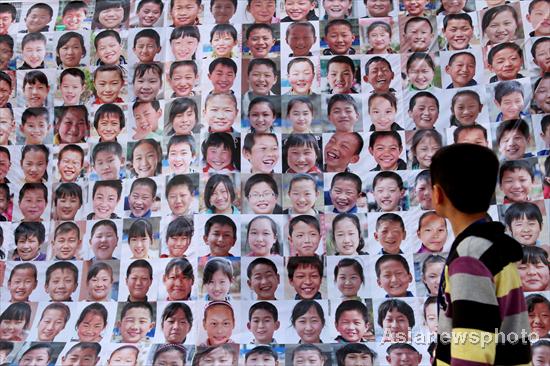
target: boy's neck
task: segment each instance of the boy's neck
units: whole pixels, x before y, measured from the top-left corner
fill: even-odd
[[[470,214],[459,212],[454,213],[447,216],[451,224],[455,238],[469,226],[475,222],[487,217],[487,213],[485,212]]]

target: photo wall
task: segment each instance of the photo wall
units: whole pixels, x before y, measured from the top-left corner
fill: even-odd
[[[524,259],[518,264],[533,333],[548,338],[549,288],[550,126],[550,3],[546,0],[515,1],[431,0],[210,0],[55,0],[0,2],[0,365],[142,365],[313,366],[430,365],[437,322],[437,293],[445,258],[454,238],[450,223],[433,211],[429,167],[435,151],[451,143],[474,143],[492,148],[501,163],[494,199],[488,215],[524,246]],[[550,344],[540,340],[535,356]]]

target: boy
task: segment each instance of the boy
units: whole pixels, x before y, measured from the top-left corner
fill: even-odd
[[[457,127],[453,132],[454,143],[466,143],[479,144],[477,145],[488,147],[487,132],[486,128],[480,125],[476,124],[477,125],[461,126]]]
[[[422,354],[415,349],[411,344],[407,343],[392,343],[386,350],[387,354],[386,359],[390,366],[398,366],[404,364],[412,366],[416,366],[420,365],[422,358]]]
[[[293,22],[288,27],[286,31],[285,41],[293,52],[289,54],[289,57],[305,57],[312,56],[311,48],[317,42],[316,31],[315,27],[309,22]]]
[[[0,70],[0,108],[12,108],[12,104],[10,102],[10,98],[12,97],[13,89],[13,81],[11,77],[12,73],[8,74],[8,73]],[[0,51],[2,51],[1,49],[0,47]]]
[[[4,364],[7,363],[9,364],[8,359],[9,354],[13,351],[14,347],[14,343],[10,341],[0,341],[0,364]]]
[[[497,84],[494,90],[494,101],[499,111],[500,111],[495,121],[498,122],[526,117],[527,113],[524,110],[525,104],[523,87],[518,81],[514,80],[504,81]]]
[[[124,103],[124,99],[120,95],[120,93],[123,88],[125,83],[124,79],[125,71],[121,66],[113,65],[104,65],[97,67],[93,74],[94,95],[95,97],[93,101],[94,104],[113,103]]]
[[[150,263],[146,260],[142,259],[138,259],[130,263],[126,271],[126,279],[125,279],[129,294],[126,302],[147,302],[148,300],[147,294],[153,282],[153,269]]]
[[[118,320],[116,326],[119,330],[120,336],[113,336],[113,342],[129,343],[148,342],[149,338],[147,335],[151,330],[155,328],[154,315],[154,310],[152,305],[148,302],[129,302],[124,304],[121,311],[120,320]]]
[[[319,246],[321,240],[320,225],[319,221],[315,216],[305,215],[299,215],[291,218],[288,227],[289,234],[288,235],[288,240],[291,251],[296,256],[314,256]]]
[[[237,31],[233,25],[229,24],[216,24],[212,29],[210,33],[210,43],[212,48],[212,52],[211,57],[213,58],[222,57],[226,57],[230,58],[235,56],[233,49],[237,44],[237,37],[238,39]]]
[[[197,149],[195,139],[192,135],[175,135],[170,138],[167,147],[167,153],[169,170],[170,174],[180,175],[193,173],[197,172],[192,167],[197,157]]]
[[[327,64],[327,79],[329,87],[327,92],[330,94],[342,94],[357,93],[359,92],[354,87],[356,71],[355,65],[352,59],[347,56],[338,55],[331,58]]]
[[[543,0],[534,0],[529,3],[527,18],[533,29],[534,30],[528,34],[532,37],[549,36],[550,34],[550,25],[548,21],[548,15],[550,11],[550,5],[547,1]]]
[[[133,47],[133,51],[139,62],[144,63],[150,63],[154,61],[156,55],[160,54],[162,48],[161,45],[160,35],[153,29],[143,29],[136,34],[134,38]]]
[[[0,221],[12,221],[12,216],[13,206],[11,198],[10,188],[7,183],[0,183]]]
[[[377,211],[381,212],[398,211],[402,209],[400,205],[401,201],[405,195],[405,190],[403,185],[403,181],[400,175],[392,171],[382,171],[375,176],[373,181],[372,188],[373,193],[377,206]]]
[[[433,27],[429,19],[424,17],[412,17],[407,20],[404,27],[404,32],[402,41],[404,50],[408,47],[407,53],[418,52],[428,52],[431,48],[434,36]]]
[[[319,347],[315,345],[306,343],[307,344],[299,344],[292,352],[291,359],[292,365],[298,365],[319,366],[323,366],[325,363],[327,357],[324,355]]]
[[[315,208],[315,203],[319,196],[319,191],[316,177],[308,174],[298,174],[293,175],[289,183],[288,196],[291,203],[291,207],[283,211],[284,214],[301,214],[314,215],[318,212]]]
[[[400,248],[401,244],[406,238],[406,233],[403,219],[398,215],[394,213],[385,213],[377,218],[374,236],[375,240],[378,241],[382,249],[380,250],[379,254],[404,254]]]
[[[421,243],[421,246],[417,253],[438,253],[442,251],[447,239],[447,227],[446,220],[438,215],[433,211],[427,211],[420,216],[418,223],[417,236]]]
[[[150,63],[146,64],[140,63],[135,66],[132,80],[133,92],[135,98],[134,102],[149,102],[157,100],[162,87],[162,81],[163,71],[161,63]],[[160,96],[162,96],[161,92]]]
[[[205,125],[208,126],[208,133],[221,132],[234,132],[233,125],[238,122],[239,111],[236,98],[233,92],[229,91],[230,92],[223,92],[219,93],[211,92],[207,97],[204,103],[204,108],[203,112]]]
[[[171,52],[176,61],[190,60],[194,60],[196,56],[195,54],[200,40],[200,33],[198,27],[191,25],[188,26],[178,27],[171,32],[170,41]]]
[[[50,23],[53,17],[53,9],[48,5],[44,3],[36,3],[29,8],[26,15],[25,20],[26,30],[22,30],[21,32],[26,32],[30,33],[39,32],[48,32],[49,28],[48,24]]]
[[[16,127],[15,119],[13,114],[13,110],[10,108],[0,108],[0,145],[9,145],[13,144],[11,139]]]
[[[471,144],[456,144],[442,148],[433,156],[430,168],[433,187],[433,203],[436,213],[450,221],[455,238],[447,259],[439,290],[445,297],[438,297],[439,313],[439,322],[435,357],[438,362],[451,363],[451,355],[459,355],[464,362],[473,362],[485,364],[526,364],[530,362],[530,344],[523,331],[529,327],[526,304],[515,262],[522,260],[523,255],[520,244],[504,233],[504,225],[498,222],[487,222],[487,210],[491,204],[499,167],[498,160],[492,151],[487,148]],[[474,334],[487,337],[487,342],[482,346],[469,338]],[[448,334],[466,337],[464,342],[448,342]],[[494,335],[505,332],[499,341]],[[514,343],[510,342],[510,334],[514,334]],[[459,291],[467,287],[469,291]]]
[[[448,65],[445,66],[445,71],[450,77],[452,81],[447,87],[447,89],[458,88],[477,85],[477,82],[474,78],[476,71],[476,60],[474,54],[464,51],[453,53],[454,54],[450,57]]]
[[[540,70],[540,77],[544,76],[545,73],[550,72],[550,58],[547,56],[550,51],[550,37],[542,37],[533,42],[531,49],[531,54],[533,58],[533,62]]]
[[[70,315],[70,309],[66,304],[54,302],[45,307],[41,315],[37,328],[37,340],[44,342],[52,342],[55,338],[65,327]]]
[[[45,36],[41,33],[27,33],[23,38],[21,44],[23,64],[17,69],[21,70],[38,69],[42,69],[45,67],[44,62],[46,54],[46,48],[47,40]]]
[[[272,90],[277,83],[279,71],[277,71],[277,67],[274,61],[270,59],[257,59],[255,58],[250,61],[248,65],[247,74],[248,74],[249,90],[245,95],[249,102],[255,96],[268,96],[275,95]]]
[[[512,80],[525,77],[519,73],[519,72],[523,66],[523,55],[521,47],[515,43],[509,42],[501,43],[491,48],[487,57],[489,70],[496,74],[489,79],[490,83],[505,80]]]
[[[159,0],[141,0],[138,4],[136,10],[136,15],[138,19],[137,27],[142,28],[154,27],[161,17],[163,12],[164,6],[163,1]]]
[[[275,44],[276,40],[273,28],[270,25],[261,23],[254,23],[247,27],[245,35],[245,43],[253,59],[266,58],[270,58],[270,51]]]
[[[309,300],[322,298],[320,291],[323,275],[324,267],[321,258],[317,256],[311,256],[309,257],[290,257],[287,261],[287,269],[290,286],[293,288],[296,294],[293,300],[301,300],[305,299]]]
[[[374,340],[370,327],[368,307],[361,301],[357,300],[347,300],[340,303],[336,309],[335,316],[335,327],[339,335],[334,339],[339,343],[347,343],[366,342],[370,340]]]
[[[210,249],[210,253],[200,259],[203,260],[212,257],[219,256],[223,257],[228,256],[233,257],[233,255],[228,251],[235,245],[237,237],[237,229],[235,223],[228,216],[222,215],[217,215],[209,218],[204,225],[204,230],[203,241]]]
[[[5,184],[10,183],[9,179],[6,177],[10,169],[11,165],[11,156],[10,152],[7,147],[3,146],[0,146],[0,182],[1,184]]]
[[[276,166],[279,160],[280,153],[277,136],[272,133],[248,133],[245,138],[243,144],[243,157],[250,163],[250,173],[273,173]]]
[[[192,265],[187,259],[183,257],[174,258],[166,265],[162,279],[167,295],[166,301],[172,301],[191,300],[191,293],[194,282],[194,274]]]
[[[413,279],[407,260],[402,256],[398,254],[384,254],[375,262],[375,269],[378,286],[386,292],[385,298],[400,297],[413,297],[414,295],[408,288]]]
[[[56,227],[54,234],[54,238],[51,245],[52,249],[52,259],[57,260],[77,260],[81,259],[79,254],[81,247],[81,239],[79,227],[73,222],[64,222]]]
[[[335,132],[357,132],[357,130],[361,131],[363,128],[355,126],[360,117],[359,108],[355,99],[351,96],[347,94],[335,94],[328,99],[327,111],[328,117],[328,121],[334,126]]]
[[[23,84],[22,88],[23,94],[25,98],[25,106],[29,108],[36,108],[43,107],[47,106],[47,99],[50,89],[49,82],[47,76],[43,72],[34,70],[26,73],[23,80]]]
[[[527,246],[536,246],[541,232],[543,224],[543,217],[539,207],[535,204],[530,202],[515,202],[505,211],[504,220],[507,231],[521,244]]]
[[[77,213],[82,206],[83,202],[82,189],[79,184],[71,182],[72,183],[63,183],[58,186],[55,191],[53,200],[54,204],[54,212],[52,216],[53,220],[68,221],[75,220]]]
[[[531,348],[532,356],[532,364],[535,366],[542,366],[550,362],[550,341],[546,339],[542,339],[537,341],[533,344]]]
[[[7,287],[10,293],[10,302],[17,302],[21,301],[28,302],[30,296],[37,286],[37,269],[35,265],[31,263],[22,263],[14,266],[8,278]]]
[[[112,255],[117,246],[118,239],[117,226],[112,220],[100,220],[94,224],[91,230],[90,240],[89,243],[93,254],[92,261],[97,260],[116,260],[116,258]]]
[[[247,267],[247,285],[254,293],[256,297],[256,300],[276,300],[275,293],[280,283],[280,276],[277,267],[273,261],[267,258],[260,257],[253,260]]]
[[[71,295],[78,289],[78,279],[79,271],[75,264],[67,261],[61,261],[53,263],[46,269],[45,291],[50,297],[50,301],[56,301],[69,302],[73,301]]]
[[[160,104],[157,100],[145,102],[135,102],[132,107],[135,123],[134,135],[132,137],[135,141],[147,138],[152,138],[160,140],[162,135],[162,130],[159,126],[159,120],[162,115],[162,111]]]
[[[129,194],[127,198],[129,210],[130,210],[129,217],[132,218],[146,218],[151,217],[153,203],[156,196],[157,188],[156,182],[150,178],[138,178],[132,182]]]
[[[324,39],[327,44],[328,48],[323,51],[322,55],[352,55],[356,53],[356,50],[352,46],[355,39],[353,32],[352,24],[348,20],[342,19],[334,19],[327,23],[324,30]]]
[[[408,114],[415,126],[415,129],[432,129],[437,121],[439,114],[439,102],[436,96],[429,92],[425,91],[420,91],[411,98],[409,102]]]
[[[98,33],[94,39],[94,46],[97,56],[96,66],[109,65],[115,65],[126,64],[126,60],[122,54],[123,47],[121,38],[118,32],[114,30],[108,29]]]
[[[336,350],[336,358],[338,366],[373,366],[376,355],[367,345],[360,343],[350,343]]]
[[[208,79],[210,80],[212,87],[211,93],[215,94],[224,93],[229,93],[234,94],[232,88],[238,71],[237,64],[231,58],[220,57],[213,60],[208,67]]]
[[[83,365],[90,366],[94,366],[98,364],[100,359],[99,355],[101,351],[101,346],[99,343],[91,342],[80,342],[75,344],[69,349],[65,355],[61,357],[61,366],[78,366]]]
[[[21,214],[21,221],[34,222],[43,221],[42,215],[44,214],[48,201],[48,189],[44,183],[25,183],[20,190],[19,193],[18,203]]]
[[[324,155],[324,160],[325,164],[324,169],[325,172],[349,172],[350,170],[349,164],[354,164],[358,162],[360,158],[360,154],[363,148],[364,142],[362,136],[356,132],[335,132],[329,139],[325,146]]]
[[[172,27],[179,27],[187,25],[200,25],[199,13],[200,15],[203,11],[203,7],[200,0],[170,0],[170,6],[169,15],[173,22]]]
[[[317,95],[313,90],[313,85],[317,83],[315,75],[315,66],[310,58],[302,57],[291,59],[291,61],[287,64],[287,78],[290,85],[290,90],[283,95],[290,95],[311,96]]]
[[[165,196],[167,202],[172,216],[179,216],[193,214],[195,210],[193,203],[194,199],[195,187],[191,178],[187,175],[176,175],[170,179],[166,185]]]
[[[197,64],[191,60],[184,60],[180,61],[175,61],[170,65],[168,77],[168,83],[173,92],[171,96],[172,98],[193,96],[199,92],[194,90],[200,80]]]
[[[14,42],[13,38],[9,35],[0,35],[0,70],[15,69],[15,65],[13,65],[14,61],[12,60],[14,53]],[[4,103],[0,103],[1,106]]]
[[[46,238],[46,230],[41,222],[22,222],[15,229],[14,235],[15,243],[15,249],[13,252],[13,261],[42,261],[46,260],[46,254],[39,251]]]
[[[543,143],[543,145],[542,149],[537,152],[537,156],[542,156],[549,155],[550,153],[550,115],[545,115],[541,120],[541,129],[540,136]],[[1,122],[1,109],[0,111],[0,124]]]
[[[350,172],[338,172],[332,179],[329,193],[332,206],[328,206],[328,208],[331,212],[338,213],[354,213],[358,212],[357,201],[360,197],[362,184],[361,178],[355,174]]]
[[[62,12],[61,21],[62,26],[56,27],[56,30],[76,31],[82,29],[83,23],[87,16],[88,10],[87,4],[84,1],[76,0],[75,1],[71,1],[66,4]]]
[[[10,27],[16,20],[17,11],[15,7],[10,3],[2,3],[0,6],[0,35],[7,35]]]
[[[231,19],[235,13],[237,8],[237,0],[215,0],[210,2],[210,10],[214,18],[216,24],[220,24],[229,23]]]
[[[378,166],[370,170],[372,171],[397,170],[407,170],[406,163],[399,157],[401,154],[403,149],[401,137],[397,131],[376,131],[371,133],[369,140],[369,152],[373,157]]]
[[[108,103],[100,106],[96,111],[94,115],[94,120],[93,124],[99,137],[99,142],[116,142],[119,135],[124,129],[126,122],[124,113],[120,106]]]
[[[110,141],[100,142],[93,147],[91,159],[92,167],[94,172],[90,175],[90,180],[110,180],[123,179],[125,176],[123,165],[124,165],[124,158],[122,148],[118,142]]]
[[[59,181],[65,183],[75,183],[81,175],[84,163],[85,152],[79,145],[73,144],[69,144],[62,147],[58,154],[57,169],[59,173]]]
[[[395,75],[392,69],[390,62],[384,58],[379,56],[375,56],[370,58],[365,65],[365,74],[363,78],[366,84],[370,84],[374,92],[378,93],[391,92],[395,94],[396,90],[390,87],[392,81]]]
[[[499,152],[503,159],[510,160],[516,160],[534,156],[530,153],[525,153],[530,144],[531,138],[528,123],[522,119],[517,119],[515,120],[506,120],[498,124],[496,132],[496,142],[498,146]]]
[[[64,106],[68,106],[77,105],[81,104],[81,99],[82,95],[86,89],[85,82],[85,75],[83,71],[77,68],[67,68],[62,71],[59,78],[59,88]]]
[[[522,202],[531,200],[530,195],[532,191],[535,178],[534,177],[533,168],[531,164],[528,160],[508,160],[500,164],[502,165],[499,170],[499,183],[500,189],[504,194],[503,203]]]
[[[93,211],[87,216],[87,220],[110,219],[115,219],[119,218],[115,211],[120,200],[122,189],[122,184],[120,180],[107,180],[103,181],[98,181],[93,185],[92,196],[92,207]]]
[[[258,366],[262,365],[279,366],[278,356],[275,350],[268,346],[257,346],[252,349],[245,354],[245,366]]]
[[[275,305],[266,301],[261,301],[253,304],[250,308],[248,314],[248,319],[247,328],[252,334],[254,338],[251,342],[252,344],[261,345],[277,344],[276,340],[273,337],[274,332],[278,330],[280,326],[280,323],[278,319],[278,311]]]
[[[118,366],[122,363],[129,366],[137,366],[139,357],[140,351],[136,346],[130,345],[125,345],[118,348],[112,352],[108,359],[107,366]]]
[[[446,41],[446,46],[441,50],[451,51],[468,49],[471,48],[470,43],[474,33],[473,22],[469,14],[465,13],[459,13],[457,14],[446,14],[443,20],[443,34]]]

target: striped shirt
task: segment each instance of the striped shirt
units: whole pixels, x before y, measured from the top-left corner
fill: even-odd
[[[523,258],[521,245],[515,240],[504,233],[504,226],[498,222],[475,222],[457,236],[449,253],[442,278],[438,297],[439,319],[437,342],[434,364],[438,366],[445,365],[475,366],[486,365],[526,365],[531,363],[530,347],[528,336],[530,330],[526,305],[519,275],[515,263]]]

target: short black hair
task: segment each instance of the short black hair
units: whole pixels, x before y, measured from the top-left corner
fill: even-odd
[[[150,38],[154,40],[157,47],[160,47],[161,45],[160,35],[153,29],[147,28],[140,31],[135,35],[133,47],[136,47],[136,44],[139,38]]]
[[[356,354],[365,354],[371,356],[371,364],[373,364],[377,354],[366,345],[362,343],[349,343],[336,350],[336,358],[338,366],[345,366],[345,360],[347,355],[351,353]]]
[[[314,256],[292,257],[288,258],[287,267],[287,271],[288,277],[291,281],[298,266],[310,266],[316,269],[319,273],[320,277],[323,277],[324,268],[322,259],[318,256]]]
[[[499,161],[493,151],[485,147],[472,144],[454,144],[440,149],[433,155],[430,170],[432,184],[440,186],[451,203],[459,211],[465,213],[478,213],[487,211],[492,200],[495,188],[499,165]]]
[[[510,49],[514,51],[515,51],[522,61],[523,63],[523,55],[521,47],[515,43],[511,42],[503,42],[505,43],[500,43],[492,47],[489,52],[487,58],[489,64],[492,65],[495,54],[500,51],[506,49]]]

